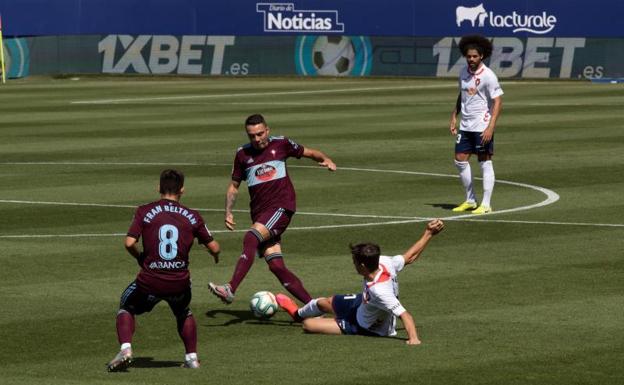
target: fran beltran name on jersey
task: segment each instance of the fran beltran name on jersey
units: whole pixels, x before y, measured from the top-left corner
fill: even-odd
[[[172,206],[166,205],[162,206],[158,205],[153,207],[150,211],[146,213],[143,219],[144,223],[150,223],[159,213],[165,212],[176,213],[183,216],[188,219],[191,224],[194,225],[198,222],[194,215],[187,210],[177,206]]]
[[[296,10],[293,3],[256,3],[256,12],[263,13],[264,23],[264,32],[303,32],[307,33],[322,32],[344,32],[344,23],[338,22],[338,10]]]

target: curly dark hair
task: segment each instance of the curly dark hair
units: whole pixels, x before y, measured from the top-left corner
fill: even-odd
[[[462,37],[459,43],[459,49],[464,57],[469,49],[475,49],[482,55],[484,60],[490,56],[492,52],[493,48],[492,42],[485,37],[481,35],[468,35]]]

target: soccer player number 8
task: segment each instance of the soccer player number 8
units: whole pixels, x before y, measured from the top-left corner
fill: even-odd
[[[167,260],[171,260],[177,257],[177,250],[178,230],[175,226],[167,224],[160,227],[159,232],[160,243],[159,244],[159,254],[162,259]]]

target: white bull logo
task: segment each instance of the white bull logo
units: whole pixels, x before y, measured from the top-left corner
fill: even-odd
[[[483,27],[486,16],[487,18],[487,13],[484,8],[482,3],[475,7],[468,7],[458,6],[456,9],[456,22],[458,27],[460,27],[462,21],[469,20],[471,24],[474,28],[476,19],[480,20],[479,21],[478,27]]]

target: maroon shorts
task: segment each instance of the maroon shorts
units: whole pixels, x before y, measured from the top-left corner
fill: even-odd
[[[125,310],[132,314],[137,315],[151,311],[159,302],[164,301],[168,303],[173,313],[177,316],[187,316],[190,314],[189,305],[192,298],[190,286],[184,291],[178,294],[162,296],[163,295],[155,295],[142,291],[137,285],[135,280],[126,288],[122,294],[120,302],[120,308]]]
[[[271,238],[261,244],[261,249],[265,249],[281,242],[281,234],[285,232],[294,214],[292,211],[282,208],[272,208],[263,211],[253,216],[251,220],[255,223],[261,223],[268,229],[271,235]]]

